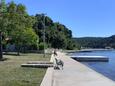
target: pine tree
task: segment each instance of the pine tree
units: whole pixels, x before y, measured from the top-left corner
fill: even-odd
[[[3,13],[7,11],[7,6],[6,8],[5,0],[1,0],[0,3],[0,13]]]

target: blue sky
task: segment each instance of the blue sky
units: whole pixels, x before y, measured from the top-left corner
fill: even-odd
[[[71,30],[72,30],[74,38],[75,37],[82,37],[86,36],[101,37],[107,37],[112,35],[115,34],[115,0],[14,0],[16,3],[20,3],[24,4],[27,8],[27,12],[31,15],[35,15],[37,13],[45,13],[52,18],[55,22],[57,21],[65,25]],[[11,0],[6,0],[6,2],[8,2],[13,1]]]

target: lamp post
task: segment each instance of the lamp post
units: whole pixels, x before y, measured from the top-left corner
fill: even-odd
[[[45,15],[47,14],[42,14],[43,16],[43,23],[42,21],[43,25],[43,37],[44,49],[44,58],[45,56],[45,27],[46,29],[45,22]]]
[[[3,58],[2,47],[2,32],[0,30],[0,60],[4,59]]]

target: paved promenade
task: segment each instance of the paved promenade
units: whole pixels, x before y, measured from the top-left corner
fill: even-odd
[[[52,82],[52,86],[115,86],[115,82],[98,73],[84,65],[72,59],[68,56],[67,56],[63,53],[58,52],[58,57],[60,57],[60,59],[64,61],[64,69],[62,70],[53,70],[52,79],[53,79]]]

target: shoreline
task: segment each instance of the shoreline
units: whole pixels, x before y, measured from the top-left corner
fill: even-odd
[[[71,53],[82,52],[87,52],[100,51],[110,51],[115,50],[115,49],[99,49],[95,48],[97,49],[87,49],[75,50],[65,50],[63,51],[67,53]]]

